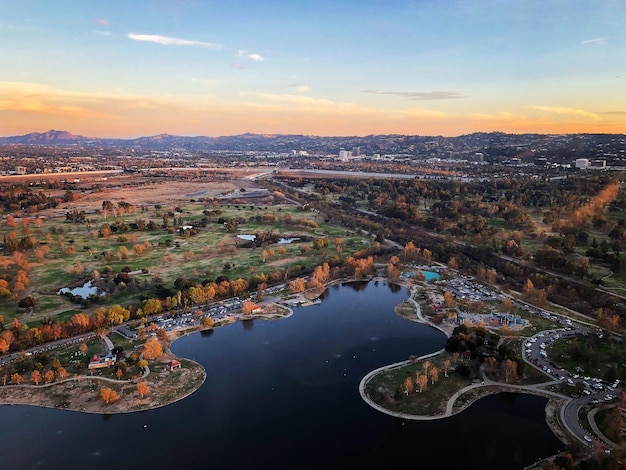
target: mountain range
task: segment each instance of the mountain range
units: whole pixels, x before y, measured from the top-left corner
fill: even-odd
[[[591,134],[565,134],[561,135],[533,134],[508,134],[500,132],[476,133],[453,137],[408,135],[381,135],[330,137],[319,136],[247,133],[239,135],[215,137],[201,136],[180,136],[165,134],[128,139],[89,137],[72,134],[66,131],[51,130],[43,133],[35,132],[20,136],[0,137],[0,145],[70,146],[100,148],[127,148],[151,150],[180,150],[194,152],[221,151],[260,151],[281,153],[304,150],[315,154],[326,153],[337,154],[340,149],[352,150],[358,148],[362,154],[399,154],[403,153],[429,155],[451,155],[455,153],[480,152],[498,148],[498,154],[516,154],[524,149],[539,149],[544,150],[569,148],[577,153],[607,144],[622,146],[625,141],[625,135]]]

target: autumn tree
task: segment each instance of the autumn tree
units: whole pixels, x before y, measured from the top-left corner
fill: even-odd
[[[409,376],[407,376],[404,381],[404,390],[406,395],[409,395],[414,389],[414,384],[412,378]]]
[[[249,300],[245,300],[242,305],[242,313],[247,315],[251,314],[255,310],[256,306],[253,302]]]
[[[445,290],[444,295],[444,307],[447,308],[454,308],[456,304],[456,303],[451,293]]]
[[[507,312],[511,312],[514,308],[510,297],[506,297],[500,304],[498,308],[500,311]]]
[[[15,373],[11,375],[11,382],[18,385],[22,383],[23,382],[23,378],[20,374],[16,373]]]
[[[115,373],[117,379],[120,380],[121,378],[124,374],[122,368],[117,368],[116,372]]]
[[[435,385],[434,384],[439,380],[439,370],[438,368],[433,366],[430,370],[429,373],[429,375],[431,379],[431,384]]]
[[[292,281],[289,282],[288,287],[289,291],[292,293],[299,293],[304,291],[306,287],[306,284],[303,278],[297,278]]]
[[[137,392],[141,395],[139,396],[143,399],[145,395],[147,395],[149,392],[149,388],[147,384],[144,382],[142,381],[137,383]]]
[[[60,367],[56,372],[57,375],[60,380],[66,379],[68,375],[66,369],[62,367]]]
[[[445,359],[443,362],[444,373],[444,377],[448,377],[448,371],[451,365],[451,363],[450,359]]]
[[[425,375],[428,376],[428,369],[433,365],[431,361],[427,360],[422,364],[422,367]]]
[[[200,322],[201,326],[206,327],[204,328],[209,328],[213,327],[214,323],[214,320],[209,316],[203,316]]]
[[[100,397],[105,404],[108,405],[115,402],[120,398],[118,393],[110,388],[106,387],[100,390]]]
[[[496,369],[497,361],[495,357],[491,356],[485,359],[485,364],[489,373],[492,374],[494,373]]]
[[[419,374],[417,377],[417,383],[419,390],[420,393],[427,388],[428,380],[427,376],[424,374]]]
[[[163,353],[162,347],[159,341],[155,337],[151,337],[144,345],[143,352],[143,357],[148,360],[152,360],[160,357]]]
[[[451,257],[449,260],[447,265],[448,267],[449,268],[453,270],[458,270],[459,268],[458,263],[455,257]]]
[[[55,374],[53,370],[48,370],[44,375],[45,381],[46,383],[50,383],[54,380],[55,376]]]
[[[501,367],[502,367],[502,371],[505,377],[505,382],[509,383],[509,379],[513,380],[517,378],[517,363],[509,359],[507,359],[502,362]]]
[[[31,380],[37,385],[38,385],[42,378],[41,374],[38,370],[34,370],[31,375]]]

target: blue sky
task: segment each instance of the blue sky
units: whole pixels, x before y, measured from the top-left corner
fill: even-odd
[[[457,135],[476,131],[539,132],[626,132],[626,8],[622,1],[501,1],[481,0],[451,1],[184,1],[3,1],[0,22],[2,49],[0,56],[0,136],[55,128],[85,135],[126,137],[159,133],[225,135],[245,132],[332,135],[364,135],[374,133]]]

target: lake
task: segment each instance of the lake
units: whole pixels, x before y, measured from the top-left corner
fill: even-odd
[[[360,400],[358,385],[363,376],[373,368],[440,349],[446,337],[435,329],[400,318],[393,313],[393,307],[408,297],[408,291],[397,286],[370,282],[330,287],[319,305],[295,308],[293,317],[277,321],[246,321],[220,328],[211,333],[195,333],[177,341],[172,348],[174,353],[200,361],[207,369],[208,379],[201,389],[186,399],[161,409],[126,415],[104,416],[22,406],[0,406],[0,453],[4,468],[209,468],[392,468],[404,465],[438,468],[488,469],[495,468],[518,469],[563,448],[544,422],[545,398],[504,393],[480,400],[463,413],[447,419],[428,422],[405,421],[379,413]]]

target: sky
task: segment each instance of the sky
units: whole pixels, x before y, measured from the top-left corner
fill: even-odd
[[[621,0],[195,0],[0,0],[0,136],[10,136],[55,129],[85,136],[127,138],[159,134],[220,136],[246,133],[336,136],[382,134],[398,134],[455,136],[474,132],[549,133],[626,133],[626,4]]]

